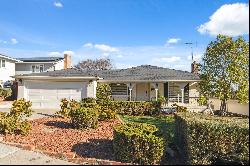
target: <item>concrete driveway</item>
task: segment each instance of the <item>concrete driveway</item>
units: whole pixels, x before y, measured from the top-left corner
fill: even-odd
[[[27,118],[30,120],[46,117],[52,116],[53,115],[58,111],[60,110],[58,109],[31,109],[34,111],[31,117]],[[5,102],[0,102],[0,112],[9,112],[13,102],[11,101],[3,101]]]
[[[12,146],[7,145],[2,143],[0,143],[0,165],[77,165],[74,163],[68,162],[64,160],[60,160],[58,159],[52,158],[41,153],[36,152],[32,151],[23,150],[19,148]]]

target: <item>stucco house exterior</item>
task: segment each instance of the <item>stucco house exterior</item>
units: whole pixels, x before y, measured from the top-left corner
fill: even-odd
[[[91,97],[96,97],[96,91],[97,83],[109,83],[112,91],[112,100],[146,101],[157,100],[158,95],[167,97],[169,103],[177,102],[178,103],[192,105],[198,105],[197,100],[199,96],[199,88],[198,84],[200,80],[198,75],[192,72],[183,71],[148,65],[142,65],[126,69],[98,70],[100,71],[88,70],[81,70],[73,68],[55,71],[51,71],[40,73],[36,73],[20,75],[15,76],[18,82],[18,98],[24,98],[33,102],[33,107],[45,108],[59,108],[60,100],[63,98],[74,99],[78,100],[82,98]]]
[[[10,80],[12,80],[15,78],[10,77],[15,75],[15,63],[19,62],[21,61],[2,54],[0,54],[0,83],[3,82]]]

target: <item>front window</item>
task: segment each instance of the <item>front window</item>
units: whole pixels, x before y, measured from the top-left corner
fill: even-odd
[[[39,73],[44,72],[44,65],[32,65],[31,67],[32,73]]]
[[[5,62],[7,61],[3,60],[2,61],[2,67],[5,67]]]
[[[114,83],[110,84],[110,85],[112,93],[112,97],[114,95],[128,95],[128,92],[127,85],[122,83],[121,84],[117,83],[119,84]]]

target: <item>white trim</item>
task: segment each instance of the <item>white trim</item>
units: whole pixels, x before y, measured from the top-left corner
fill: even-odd
[[[3,58],[17,62],[21,62],[21,61],[14,58],[8,57],[9,56],[5,56],[1,54],[0,53],[0,57]]]
[[[25,79],[29,80],[27,79],[36,80],[40,80],[38,79],[43,80],[77,80],[75,79],[82,80],[89,80],[94,79],[92,80],[97,80],[100,78],[96,77],[64,77],[60,76],[56,77],[48,76],[26,76],[18,75],[13,77],[19,79],[23,79],[27,80]]]

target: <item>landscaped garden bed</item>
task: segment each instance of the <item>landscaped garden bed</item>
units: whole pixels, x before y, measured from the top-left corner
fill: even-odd
[[[52,117],[50,118],[43,118],[31,121],[32,127],[30,133],[26,136],[20,135],[6,134],[4,137],[4,142],[10,142],[34,146],[35,149],[40,150],[48,154],[53,155],[57,157],[61,155],[71,160],[68,161],[76,161],[87,162],[90,164],[94,164],[98,162],[98,159],[102,159],[102,165],[104,162],[109,163],[106,160],[114,161],[115,159],[113,152],[112,144],[113,134],[113,127],[116,125],[122,123],[118,120],[106,121],[101,121],[96,129],[88,128],[89,129],[80,130],[74,129],[69,119],[56,117]],[[92,161],[95,160],[95,162]]]

